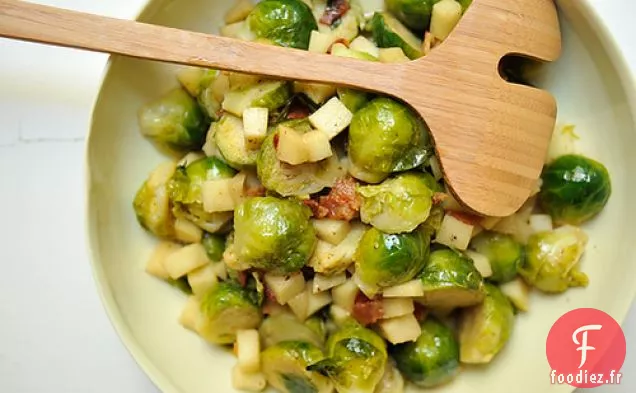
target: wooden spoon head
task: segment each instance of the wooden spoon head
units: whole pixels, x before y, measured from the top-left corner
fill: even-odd
[[[536,185],[542,169],[555,123],[557,110],[555,100],[548,92],[531,87],[508,83],[501,78],[498,71],[500,60],[508,54],[520,55],[545,61],[555,61],[561,53],[561,38],[556,9],[552,0],[475,0],[448,39],[430,55],[406,65],[397,94],[420,112],[430,128],[447,182],[457,199],[478,214],[490,216],[507,216],[518,210],[529,197]]]

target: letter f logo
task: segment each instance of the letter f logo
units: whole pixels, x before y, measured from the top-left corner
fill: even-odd
[[[581,351],[581,362],[578,368],[581,369],[586,362],[587,358],[587,350],[595,350],[596,348],[587,345],[588,341],[588,331],[593,330],[601,330],[603,325],[586,325],[579,328],[575,330],[572,336],[572,341],[576,344],[581,346],[577,348],[577,351]],[[582,333],[582,339],[580,343],[577,337],[579,333]]]

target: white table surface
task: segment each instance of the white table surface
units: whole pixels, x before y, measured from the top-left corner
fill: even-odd
[[[55,392],[153,393],[158,391],[135,363],[118,338],[108,320],[96,292],[84,244],[84,144],[91,107],[98,89],[103,67],[107,58],[103,55],[15,42],[0,39],[0,210],[0,316],[0,393]],[[631,64],[636,64],[636,26],[633,21],[636,10],[636,2],[624,0],[591,0],[603,18],[612,21],[610,28]],[[42,3],[123,18],[133,18],[143,5],[144,0],[41,0]],[[622,386],[597,388],[596,392],[630,393],[636,391],[636,306],[624,324],[628,346]]]

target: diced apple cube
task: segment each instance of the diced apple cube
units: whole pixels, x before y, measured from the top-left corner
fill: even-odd
[[[331,146],[328,136],[324,132],[316,130],[308,132],[302,135],[302,139],[305,145],[306,150],[308,154],[308,162],[315,162],[320,161],[332,156],[333,152]]]
[[[378,324],[381,335],[391,343],[394,344],[398,344],[417,340],[421,333],[421,328],[419,323],[413,314],[409,314],[394,318],[381,320]]]
[[[458,23],[462,15],[462,7],[460,3],[454,0],[441,0],[433,6],[431,18],[430,33],[436,38],[442,41],[446,39]]]
[[[195,224],[188,220],[183,218],[177,218],[174,225],[175,233],[176,238],[180,241],[187,243],[197,243],[201,241],[202,236],[203,232],[201,228]]]
[[[488,278],[493,274],[491,265],[488,257],[482,254],[475,251],[469,250],[465,250],[465,255],[472,259],[475,267],[484,278]]]
[[[233,186],[232,179],[221,179],[217,180],[209,180],[204,182],[201,186],[201,196],[204,210],[209,213],[220,212],[233,211],[236,205],[236,200],[232,188]]]
[[[215,265],[219,263],[210,263],[188,273],[187,277],[188,281],[193,293],[200,296],[206,293],[218,283],[218,278],[215,269]]]
[[[183,247],[169,254],[164,261],[164,266],[171,279],[177,279],[184,276],[194,270],[209,263],[209,260],[203,246],[199,243],[195,243]]]
[[[499,217],[485,217],[480,221],[480,226],[481,226],[486,229],[489,230],[493,229],[501,220],[501,218]]]
[[[330,276],[323,275],[323,274],[318,273],[314,275],[313,286],[313,293],[317,293],[329,290],[344,283],[346,280],[346,273],[341,273]]]
[[[240,40],[251,41],[256,37],[249,27],[246,21],[241,21],[234,23],[230,24],[220,27],[220,35],[224,37],[240,39]]]
[[[336,86],[327,84],[321,84],[298,82],[294,82],[294,91],[297,93],[303,93],[312,100],[315,104],[322,104],[328,99],[336,94],[337,90]]]
[[[303,321],[306,319],[308,307],[308,292],[304,290],[303,291],[287,302],[287,304],[289,307],[299,320]]]
[[[466,250],[471,239],[473,230],[473,226],[465,223],[450,215],[446,215],[444,218],[440,228],[437,232],[435,242],[461,250]]]
[[[349,280],[344,283],[332,289],[331,291],[334,303],[349,312],[352,312],[355,301],[357,296],[359,292],[359,289],[353,280]]]
[[[267,135],[269,110],[266,108],[247,108],[243,113],[243,128],[246,144],[249,149],[258,149]]]
[[[145,271],[149,274],[162,279],[166,279],[170,278],[170,275],[163,265],[167,257],[172,253],[181,248],[181,245],[174,243],[166,241],[161,241],[155,248],[152,254],[147,262]]]
[[[553,231],[553,223],[552,219],[550,215],[542,214],[535,214],[530,216],[529,221],[530,226],[535,234],[536,232]]]
[[[313,292],[313,281],[309,280],[306,285],[305,290],[289,301],[288,304],[296,316],[301,320],[305,320],[324,307],[332,303],[332,295],[328,292],[322,292],[315,294]]]
[[[341,220],[325,219],[315,219],[311,221],[318,237],[319,238],[334,245],[337,245],[344,240],[344,239],[351,230],[351,226],[349,222]]]
[[[333,303],[330,307],[330,316],[334,323],[339,326],[341,325],[348,320],[351,316],[349,312],[343,308]]]
[[[235,72],[229,72],[228,75],[229,87],[233,90],[239,90],[244,88],[251,87],[257,84],[263,80],[263,77],[259,75],[247,74]]]
[[[251,373],[243,371],[237,364],[232,369],[232,374],[231,378],[232,384],[233,389],[251,392],[260,392],[264,390],[267,385],[267,381],[263,373],[259,372]]]
[[[421,281],[419,279],[415,279],[402,284],[391,287],[385,288],[383,291],[383,298],[401,298],[416,297],[420,297],[424,296],[424,288]]]
[[[309,52],[320,53],[327,53],[332,45],[335,41],[336,37],[330,34],[320,32],[315,30],[311,32],[308,50]]]
[[[302,135],[292,128],[281,126],[278,136],[278,144],[276,148],[276,155],[279,160],[292,165],[298,165],[308,161],[308,154]]]
[[[353,114],[349,110],[337,97],[333,97],[325,104],[310,116],[309,117],[310,123],[317,129],[327,134],[327,135],[331,140],[351,124]]]
[[[376,58],[380,57],[379,56],[379,48],[372,42],[364,36],[358,36],[353,40],[349,46],[349,48],[357,51],[366,53]]]
[[[235,346],[237,354],[237,366],[244,372],[253,373],[259,371],[261,366],[260,359],[260,339],[258,331],[254,329],[248,330],[239,330],[236,334],[236,341]]]
[[[414,313],[414,304],[412,299],[408,298],[385,298],[382,300],[383,310],[383,314],[382,319],[388,319],[402,316],[412,314]]]
[[[379,48],[378,60],[383,63],[399,63],[410,62],[410,57],[406,56],[401,48],[397,47],[393,47],[389,48]]]
[[[186,304],[180,315],[179,319],[179,323],[184,327],[198,334],[198,327],[200,323],[202,316],[200,310],[200,303],[197,297],[191,295],[188,299]]]
[[[229,24],[238,22],[243,20],[247,18],[247,17],[254,7],[254,5],[251,0],[239,0],[225,15],[224,20],[225,24]]]
[[[500,285],[501,290],[510,300],[516,308],[526,313],[529,309],[529,295],[530,289],[528,285],[520,278],[518,277],[513,280],[507,283]]]
[[[269,273],[264,275],[264,280],[268,288],[271,290],[279,304],[284,305],[290,300],[305,290],[305,281],[303,276],[301,273],[297,273],[285,276],[274,275]]]

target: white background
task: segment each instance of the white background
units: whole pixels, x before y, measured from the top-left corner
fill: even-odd
[[[97,92],[106,56],[0,39],[0,393],[52,392],[157,393],[156,389],[135,363],[118,339],[105,314],[95,289],[85,247],[84,220],[84,142],[92,103]],[[632,18],[636,13],[636,2],[629,0],[589,0],[596,6],[623,49],[626,58],[636,73],[636,27]],[[144,0],[44,0],[47,4],[123,18],[133,18],[143,5]],[[636,310],[634,306],[624,326],[628,343],[627,359],[623,371],[624,377],[622,386],[597,388],[596,393],[630,393],[636,391]]]

